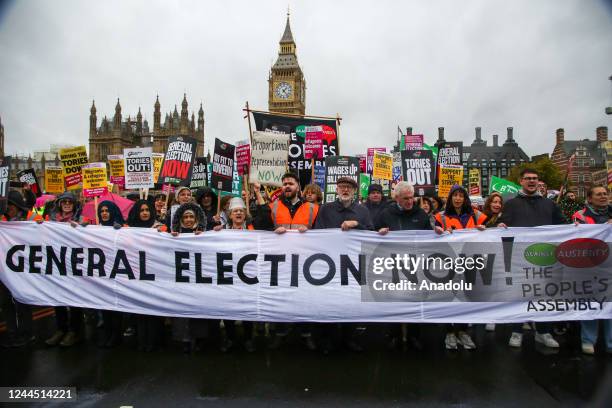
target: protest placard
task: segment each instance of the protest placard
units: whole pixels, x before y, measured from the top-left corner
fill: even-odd
[[[40,197],[42,194],[42,192],[34,169],[25,169],[18,172],[17,176],[20,182],[27,184],[32,192],[36,197]]]
[[[64,192],[64,181],[62,168],[59,166],[46,166],[45,171],[45,192],[48,194],[60,194]]]
[[[125,188],[125,164],[123,155],[108,155],[107,160],[109,164],[110,172],[110,182],[120,187],[121,188]]]
[[[428,150],[406,150],[401,152],[403,179],[414,186],[415,192],[415,196],[433,196],[435,192],[434,175],[435,167],[432,152]]]
[[[357,157],[343,156],[332,156],[325,159],[325,167],[326,171],[325,176],[324,203],[332,202],[336,200],[336,191],[337,179],[341,177],[351,177],[359,186],[359,160]]]
[[[106,165],[105,163],[89,163],[82,166],[83,195],[86,197],[90,197],[99,196],[108,193],[108,187]]]
[[[211,187],[221,191],[232,192],[233,177],[235,162],[234,158],[235,146],[228,143],[224,142],[219,139],[215,139],[211,178]]]
[[[372,178],[384,180],[391,180],[393,177],[393,155],[388,153],[384,153],[379,151],[375,151],[374,154],[373,159]]]
[[[438,196],[441,197],[447,197],[453,185],[462,185],[463,179],[463,166],[446,164],[441,164],[439,167],[439,173]]]
[[[125,189],[144,189],[154,187],[153,174],[152,149],[151,147],[146,147],[144,148],[134,148],[124,149],[125,175]]]
[[[254,131],[252,139],[251,164],[249,179],[250,183],[258,183],[278,187],[282,186],[282,176],[287,171],[288,165],[289,135],[283,133],[265,132]]]
[[[61,162],[66,190],[74,190],[80,188],[80,184],[82,180],[81,169],[82,166],[88,163],[88,158],[85,146],[76,146],[78,147],[67,148],[59,150],[59,157]]]

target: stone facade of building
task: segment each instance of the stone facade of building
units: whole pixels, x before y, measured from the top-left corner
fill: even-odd
[[[305,115],[305,100],[306,84],[304,76],[297,59],[296,50],[296,45],[291,31],[290,24],[289,15],[287,15],[286,27],[280,42],[279,52],[277,60],[270,70],[268,82],[269,86],[269,111],[299,115]]]
[[[105,115],[98,128],[97,121],[97,110],[94,102],[91,107],[89,125],[89,162],[105,162],[108,155],[122,154],[124,148],[152,146],[153,152],[164,153],[170,136],[189,136],[194,138],[198,141],[196,156],[204,156],[204,113],[201,103],[198,113],[197,125],[194,111],[189,118],[188,103],[184,94],[180,116],[176,104],[173,112],[166,113],[163,124],[161,120],[161,106],[158,96],[155,102],[153,118],[154,122],[152,132],[149,126],[148,121],[144,120],[140,109],[134,117],[129,116],[123,121],[121,106],[118,99],[115,109],[115,113],[111,121]]]
[[[585,198],[589,187],[592,185],[607,185],[607,172],[605,142],[608,141],[608,128],[603,126],[596,129],[595,140],[586,139],[580,140],[565,140],[564,128],[560,128],[556,130],[556,144],[551,156],[551,160],[562,172],[567,173],[569,169],[568,181],[570,181],[569,190],[574,192],[581,198]],[[574,158],[571,167],[569,165],[572,155]]]

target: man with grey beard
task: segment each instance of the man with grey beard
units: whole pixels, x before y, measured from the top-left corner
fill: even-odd
[[[356,181],[348,177],[340,177],[337,181],[336,191],[337,195],[337,200],[333,202],[324,204],[320,207],[314,227],[315,229],[339,228],[343,231],[348,231],[352,229],[365,230],[372,230],[373,228],[368,209],[356,201],[355,196],[358,185]],[[342,338],[347,347],[352,351],[359,352],[363,350],[358,340],[358,334],[363,331],[358,325],[346,323],[341,325]],[[319,324],[323,354],[327,354],[331,351],[334,334],[334,324]]]
[[[322,205],[319,212],[313,229],[341,228],[344,232],[351,229],[368,230],[373,230],[373,225],[367,208],[359,203],[355,200],[355,193],[358,187],[357,182],[349,177],[340,177],[337,181],[336,189],[337,197],[336,201]]]

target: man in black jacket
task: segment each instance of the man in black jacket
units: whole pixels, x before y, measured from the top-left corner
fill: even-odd
[[[368,209],[355,201],[355,193],[358,187],[357,182],[349,177],[340,177],[337,181],[337,200],[333,202],[324,204],[320,208],[315,222],[314,229],[340,228],[345,232],[352,229],[365,230],[372,230],[373,228]],[[350,350],[358,352],[363,350],[358,340],[359,335],[358,327],[354,324],[343,324],[343,338],[347,346]],[[322,350],[324,354],[328,354],[331,350],[334,325],[329,323],[318,325],[322,342]]]
[[[368,230],[372,230],[373,226],[368,209],[364,206],[355,201],[355,193],[358,186],[356,181],[349,177],[340,177],[337,181],[337,200],[333,202],[322,205],[318,213],[313,229],[341,228],[344,232],[351,229]]]
[[[522,187],[518,194],[515,198],[509,200],[504,206],[502,215],[498,227],[532,227],[546,225],[555,225],[564,224],[564,218],[558,206],[551,200],[541,195],[538,191],[539,176],[536,170],[526,168],[520,172],[520,183]],[[551,348],[558,348],[559,344],[550,333],[550,323],[541,322],[537,324],[537,329],[535,337],[535,341]],[[512,324],[512,334],[508,344],[512,347],[516,347],[520,348],[522,344],[522,337],[521,324]]]
[[[389,231],[412,230],[432,230],[432,225],[428,214],[422,209],[415,204],[414,193],[414,187],[407,182],[403,181],[397,184],[394,189],[395,202],[388,205],[379,215],[376,227],[380,235],[386,235]],[[414,349],[421,350],[422,346],[418,338],[420,337],[420,324],[416,323],[407,325],[407,340]],[[390,324],[387,326],[388,346],[390,349],[394,349],[402,337],[401,328],[401,324]],[[442,233],[442,229],[438,227],[438,233]]]
[[[386,198],[383,194],[383,190],[381,184],[371,184],[368,188],[368,194],[366,202],[364,203],[365,207],[369,210],[370,218],[376,227],[378,218],[382,211],[386,208],[387,204]]]
[[[414,193],[414,187],[407,182],[400,182],[394,187],[395,202],[390,204],[380,212],[377,223],[375,225],[379,233],[385,235],[388,231],[409,230],[432,230],[432,225],[428,214],[415,204]]]

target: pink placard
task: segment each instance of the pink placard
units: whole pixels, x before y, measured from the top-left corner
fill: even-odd
[[[250,145],[247,143],[243,144],[237,144],[235,152],[236,158],[236,163],[238,174],[242,176],[248,173],[250,166],[250,161],[251,157],[250,150]]]
[[[424,136],[421,134],[417,134],[413,135],[406,135],[405,138],[405,150],[422,150],[424,141]]]
[[[304,147],[304,158],[307,159],[316,158],[314,159],[319,159],[323,158],[323,126],[307,126],[306,129],[306,133]]]
[[[367,173],[371,174],[372,173],[373,165],[374,152],[377,151],[381,152],[386,153],[386,148],[384,147],[378,147],[376,148],[368,148],[367,153]]]

